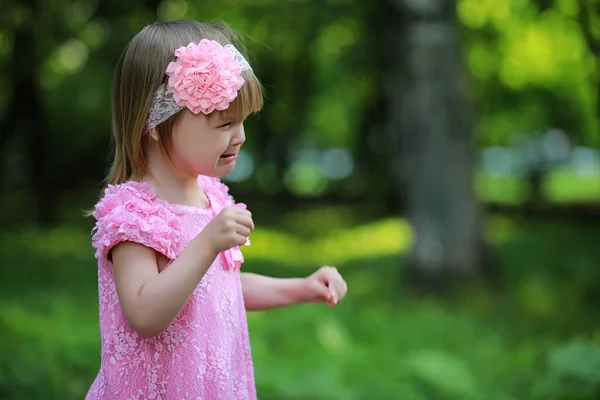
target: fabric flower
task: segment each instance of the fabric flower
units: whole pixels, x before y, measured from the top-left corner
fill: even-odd
[[[195,114],[202,112],[207,115],[216,110],[222,111],[228,108],[230,103],[233,102],[244,82],[241,66],[236,60],[234,54],[216,41],[204,39],[197,44],[191,43],[187,46],[178,48],[174,53],[178,60],[169,64],[166,71],[168,77],[168,86],[177,105],[187,108]]]
[[[234,246],[223,253],[226,261],[226,265],[231,268],[235,270],[240,270],[241,266],[244,261],[244,258],[242,253],[238,246]]]

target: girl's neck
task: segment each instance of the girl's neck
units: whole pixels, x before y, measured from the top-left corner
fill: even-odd
[[[208,200],[198,183],[197,177],[188,175],[176,170],[166,157],[162,154],[158,155],[156,153],[153,155],[149,154],[148,161],[148,169],[146,174],[141,180],[150,184],[154,187],[158,197],[171,203],[187,206],[202,208],[206,208],[208,204]]]

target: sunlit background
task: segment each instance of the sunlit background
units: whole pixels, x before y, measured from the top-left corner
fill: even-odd
[[[323,264],[337,265],[349,282],[349,297],[335,309],[311,305],[248,314],[260,400],[587,400],[600,399],[600,226],[599,77],[600,69],[600,2],[596,0],[248,0],[198,1],[0,0],[0,400],[83,399],[99,368],[100,346],[98,327],[96,265],[91,244],[93,221],[82,216],[98,200],[110,160],[110,84],[113,67],[126,43],[142,26],[158,19],[224,19],[243,33],[249,59],[268,95],[263,113],[246,121],[247,141],[234,173],[226,179],[234,196],[252,209],[257,227],[246,253],[245,270],[277,276],[305,276]]]

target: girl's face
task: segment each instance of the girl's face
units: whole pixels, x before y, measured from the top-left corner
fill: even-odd
[[[183,114],[173,128],[172,137],[172,144],[170,153],[173,164],[179,170],[190,176],[202,175],[220,178],[229,174],[233,171],[240,148],[245,141],[245,134],[242,119],[225,119],[223,113],[215,112],[207,116],[203,113],[195,114],[184,108]]]

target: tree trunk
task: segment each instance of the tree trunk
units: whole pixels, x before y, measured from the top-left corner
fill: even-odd
[[[472,138],[474,124],[464,82],[465,73],[460,50],[460,43],[454,0],[392,0],[392,8],[388,14],[389,22],[388,40],[383,47],[389,54],[389,66],[387,79],[390,129],[396,155],[397,174],[406,186],[406,211],[415,235],[414,245],[408,258],[407,278],[412,284],[427,288],[440,289],[456,279],[475,279],[482,276],[484,243],[481,232],[480,208],[473,189],[474,149]]]
[[[8,68],[13,86],[13,93],[8,106],[10,113],[4,123],[9,130],[4,134],[8,136],[16,134],[22,135],[25,142],[25,151],[28,155],[30,171],[29,181],[36,204],[36,221],[42,225],[51,225],[56,222],[56,196],[52,180],[51,150],[49,139],[49,129],[42,97],[42,91],[38,84],[38,67],[40,63],[39,48],[34,31],[36,27],[32,21],[15,26],[14,52]],[[29,6],[33,13],[34,8],[33,1],[25,1],[21,4]]]

